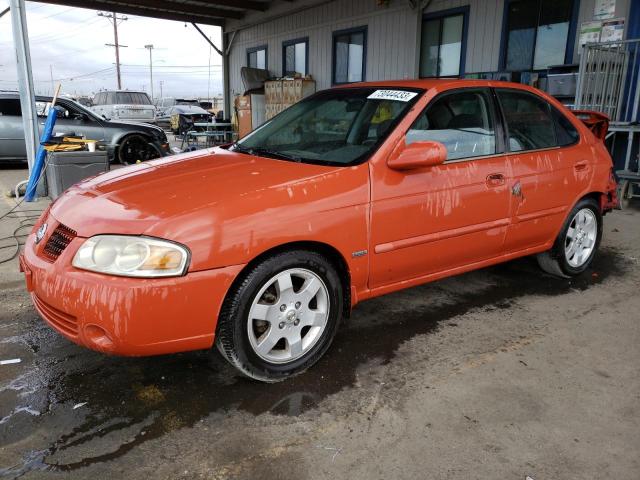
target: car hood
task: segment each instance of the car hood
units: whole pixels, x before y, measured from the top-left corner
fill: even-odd
[[[55,219],[77,232],[82,237],[108,233],[137,235],[144,234],[183,243],[191,248],[195,244],[210,245],[212,233],[233,235],[248,234],[265,218],[272,222],[282,221],[282,229],[295,229],[295,219],[307,217],[312,211],[325,211],[368,202],[368,168],[366,164],[355,167],[331,167],[292,162],[248,155],[215,148],[129,166],[93,177],[71,188],[52,205],[51,213]]]

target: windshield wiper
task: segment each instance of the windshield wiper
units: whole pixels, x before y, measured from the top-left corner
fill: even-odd
[[[253,154],[269,156],[276,158],[281,159],[298,162],[302,162],[302,158],[295,156],[282,153],[282,152],[261,147],[256,147],[247,149]]]
[[[259,155],[272,157],[278,159],[282,159],[299,163],[303,161],[303,158],[291,155],[286,154],[279,151],[274,150],[263,147],[246,147],[240,144],[236,140],[231,146],[232,150],[238,152],[253,155]]]

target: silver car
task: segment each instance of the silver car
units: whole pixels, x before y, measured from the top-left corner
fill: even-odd
[[[115,120],[135,121],[151,123],[155,123],[156,119],[156,108],[152,103],[149,97],[145,92],[141,92],[124,90],[116,90],[112,91],[104,91],[96,93],[93,99],[91,110],[97,114],[105,118]]]
[[[105,143],[110,160],[126,164],[133,163],[163,156],[169,153],[169,146],[166,135],[161,128],[149,124],[106,120],[75,101],[59,97],[55,105],[58,115],[53,133],[82,135],[89,139]],[[17,92],[0,92],[0,161],[26,161],[26,151],[19,96]],[[47,113],[47,105],[51,102],[51,98],[38,96],[36,100],[39,126],[43,128]]]

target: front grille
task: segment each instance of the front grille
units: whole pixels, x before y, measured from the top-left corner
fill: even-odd
[[[78,335],[78,326],[76,317],[70,315],[55,308],[41,300],[37,295],[33,294],[32,296],[33,302],[40,314],[57,329],[66,334],[74,337]]]
[[[53,263],[77,235],[77,232],[69,228],[62,224],[59,224],[47,241],[42,252],[45,258]]]

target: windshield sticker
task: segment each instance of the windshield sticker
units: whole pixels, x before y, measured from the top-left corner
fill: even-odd
[[[416,92],[397,90],[377,90],[366,98],[368,99],[383,100],[392,100],[396,101],[407,102],[414,98],[417,94]]]

